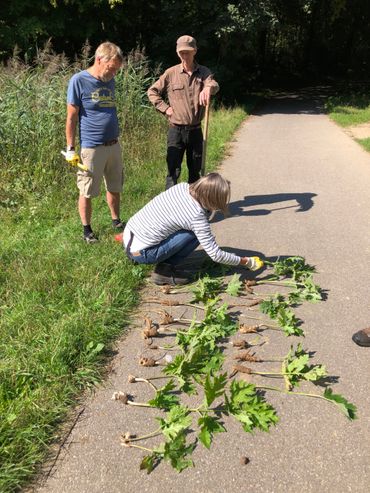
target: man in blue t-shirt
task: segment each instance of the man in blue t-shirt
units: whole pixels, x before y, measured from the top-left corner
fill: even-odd
[[[83,228],[83,239],[88,243],[93,243],[99,240],[91,228],[92,205],[91,199],[99,195],[101,183],[104,177],[106,189],[106,198],[111,214],[113,227],[117,230],[122,230],[125,226],[120,217],[120,195],[123,184],[123,165],[120,145],[118,141],[119,129],[115,98],[115,84],[114,77],[123,64],[123,56],[120,48],[113,43],[104,42],[96,50],[94,63],[91,67],[76,74],[69,81],[67,96],[66,140],[67,146],[66,159],[71,162],[78,157],[75,150],[75,142],[77,123],[79,123],[80,151],[82,163],[87,167],[87,171],[79,170],[77,174],[77,183],[80,193],[78,204],[79,212]]]

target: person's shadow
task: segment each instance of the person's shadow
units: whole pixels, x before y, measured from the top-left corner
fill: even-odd
[[[194,273],[201,273],[205,274],[208,273],[212,278],[213,275],[218,276],[223,272],[225,274],[232,271],[244,274],[248,274],[249,278],[253,278],[257,275],[261,275],[265,270],[265,266],[256,272],[253,272],[240,265],[234,266],[217,264],[213,262],[203,249],[197,249],[188,256],[180,266]],[[268,261],[273,262],[279,259],[282,260],[291,256],[292,255],[282,255],[269,257],[265,257],[262,252],[254,250],[248,250],[235,248],[223,245],[219,247],[225,251],[243,257],[257,256]]]
[[[286,209],[295,209],[295,212],[305,212],[312,208],[314,204],[313,197],[317,197],[317,193],[308,192],[306,193],[282,193],[266,195],[247,195],[244,199],[232,202],[229,205],[230,217],[241,216],[251,216],[268,215],[275,211]],[[276,207],[264,207],[247,210],[245,209],[263,205],[272,205],[274,204],[280,204]],[[217,222],[223,219],[222,215],[217,213],[212,222]],[[284,205],[279,203],[293,201],[296,203],[289,205]]]

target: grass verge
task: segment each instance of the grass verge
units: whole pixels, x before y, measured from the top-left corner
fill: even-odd
[[[354,92],[346,93],[329,97],[326,103],[326,109],[329,115],[335,122],[344,127],[370,122],[370,96],[368,92],[359,90]]]
[[[47,171],[44,178],[41,164],[38,172],[43,186],[24,188],[30,170],[24,170],[24,176],[19,175],[23,168],[20,164],[16,169],[22,184],[16,204],[11,203],[11,194],[5,194],[0,213],[3,240],[0,245],[0,490],[5,493],[17,490],[30,479],[46,456],[49,444],[58,437],[58,427],[83,391],[95,385],[101,380],[105,363],[111,352],[113,341],[124,332],[128,325],[130,311],[139,298],[138,289],[149,268],[132,265],[126,258],[120,246],[114,242],[107,207],[102,197],[94,201],[94,228],[100,236],[100,244],[87,245],[80,241],[81,231],[76,209],[75,173],[66,168],[58,171],[58,180],[53,183],[53,175]],[[126,183],[122,204],[123,218],[127,219],[148,200],[163,189],[165,173],[165,126],[163,120],[151,108],[149,117],[157,123],[149,126],[147,118],[122,130],[126,168]],[[207,168],[212,170],[224,155],[227,143],[247,113],[243,108],[221,109],[212,112],[210,123]],[[13,169],[9,166],[4,176],[11,177]],[[3,190],[10,191],[9,182]],[[58,156],[59,146],[53,152]],[[148,110],[143,108],[141,116]],[[39,177],[33,174],[33,181]]]
[[[343,127],[348,127],[370,122],[370,96],[367,88],[363,88],[359,87],[356,91],[352,91],[348,93],[343,93],[339,95],[329,97],[326,104],[326,108],[330,117],[338,124]],[[364,138],[362,139],[355,139],[366,151],[370,152],[370,138]]]

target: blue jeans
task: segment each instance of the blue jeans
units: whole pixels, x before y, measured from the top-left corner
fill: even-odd
[[[138,256],[134,256],[128,253],[130,259],[139,264],[156,264],[161,262],[165,262],[172,265],[180,264],[186,257],[196,249],[199,244],[199,242],[195,235],[192,231],[184,230],[180,230],[174,233],[157,245],[143,249]]]

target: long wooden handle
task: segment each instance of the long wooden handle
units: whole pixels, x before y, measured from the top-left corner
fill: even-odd
[[[209,113],[210,105],[208,104],[206,105],[205,116],[204,126],[203,135],[203,140],[202,155],[201,172],[201,176],[205,176],[206,160],[206,152],[208,135]]]

